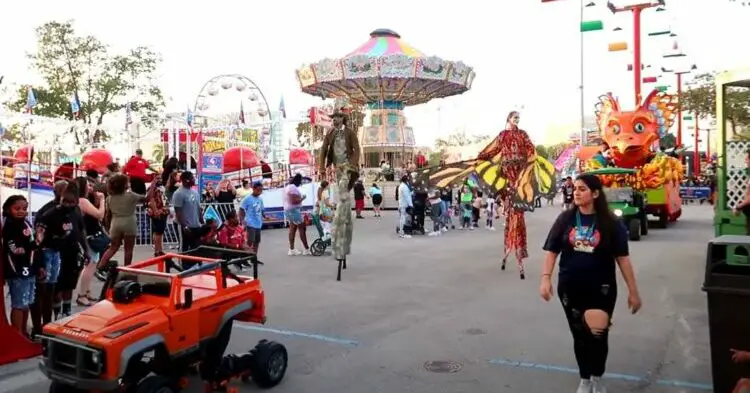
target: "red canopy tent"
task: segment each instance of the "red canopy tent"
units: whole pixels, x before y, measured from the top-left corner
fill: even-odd
[[[96,148],[98,149],[92,149],[84,153],[81,157],[80,169],[85,170],[94,169],[100,174],[104,174],[107,170],[107,166],[114,162],[112,154],[108,150]]]
[[[242,146],[235,146],[226,150],[223,156],[223,169],[224,173],[234,172],[255,167],[260,165],[260,161],[255,151],[250,148]]]
[[[25,145],[17,150],[14,155],[14,160],[18,163],[27,163],[33,160],[34,149],[33,145]]]
[[[305,149],[299,148],[294,148],[290,150],[289,157],[289,163],[292,165],[313,165],[313,157],[311,152]]]

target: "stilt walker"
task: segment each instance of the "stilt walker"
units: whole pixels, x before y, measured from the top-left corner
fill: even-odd
[[[346,259],[351,251],[351,244],[353,233],[352,206],[350,193],[359,175],[359,166],[360,148],[357,133],[349,127],[348,117],[343,108],[332,114],[333,127],[325,136],[323,142],[319,159],[319,172],[321,176],[326,173],[326,169],[332,165],[335,169],[335,182],[337,190],[336,207],[332,225],[332,238],[333,252],[338,264],[337,282],[341,280],[341,270],[346,268]]]
[[[461,184],[469,176],[476,175],[480,187],[490,194],[495,196],[499,191],[508,196],[504,199],[504,211],[506,215],[506,223],[504,241],[504,251],[501,269],[505,270],[506,258],[514,251],[518,266],[520,279],[525,279],[523,260],[528,257],[525,218],[525,212],[534,210],[536,201],[539,197],[552,195],[555,191],[554,165],[536,154],[536,150],[527,133],[519,128],[520,114],[517,110],[508,114],[505,127],[492,142],[479,153],[477,159],[448,164],[441,167],[425,169],[417,174],[416,186],[421,188],[432,187],[442,188]]]

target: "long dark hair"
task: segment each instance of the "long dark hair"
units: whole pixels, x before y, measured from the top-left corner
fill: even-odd
[[[79,191],[80,197],[85,198],[89,197],[89,195],[86,195],[86,191],[88,187],[89,182],[88,178],[84,177],[75,177],[74,181]]]
[[[603,187],[600,179],[596,175],[586,174],[581,174],[575,179],[582,181],[590,189],[592,193],[596,191],[598,195],[594,198],[593,203],[596,219],[596,225],[600,234],[600,245],[607,249],[613,242],[613,237],[615,233],[616,227],[618,225],[617,220],[610,210],[605,193],[603,191]],[[578,211],[578,207],[570,210],[571,214]]]

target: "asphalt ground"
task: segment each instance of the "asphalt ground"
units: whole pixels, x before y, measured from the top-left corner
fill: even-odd
[[[537,294],[543,256],[542,243],[559,209],[546,207],[527,215],[530,257],[526,263],[527,280],[521,281],[514,265],[501,272],[502,230],[451,231],[439,237],[398,238],[395,233],[396,213],[384,212],[382,218],[356,219],[353,251],[341,282],[335,281],[336,265],[332,257],[287,257],[286,231],[282,229],[264,231],[260,257],[266,264],[261,270],[269,318],[267,326],[235,324],[228,352],[248,351],[260,339],[278,340],[287,347],[290,359],[286,379],[272,391],[283,393],[321,393],[335,391],[355,393],[394,392],[430,393],[455,392],[575,392],[578,379],[571,338],[558,298],[547,304]],[[611,392],[711,392],[706,296],[701,290],[707,240],[713,236],[711,206],[687,206],[680,220],[668,229],[654,229],[639,242],[631,242],[631,252],[644,306],[637,316],[628,314],[624,282],[621,288],[610,339],[610,352],[606,380]],[[38,361],[29,360],[0,368],[0,392],[45,392],[49,384],[36,368]],[[237,385],[242,392],[259,390],[253,383]],[[186,392],[202,392],[202,385],[195,380]],[[144,248],[136,252],[136,259],[147,257],[150,252]]]

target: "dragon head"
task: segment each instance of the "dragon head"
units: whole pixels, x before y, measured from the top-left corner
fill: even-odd
[[[622,111],[616,99],[610,94],[601,96],[596,107],[597,123],[602,139],[610,147],[613,161],[618,167],[629,168],[639,167],[646,163],[652,153],[652,148],[667,132],[673,123],[678,107],[677,97],[655,90],[650,93],[639,107],[632,111]]]

